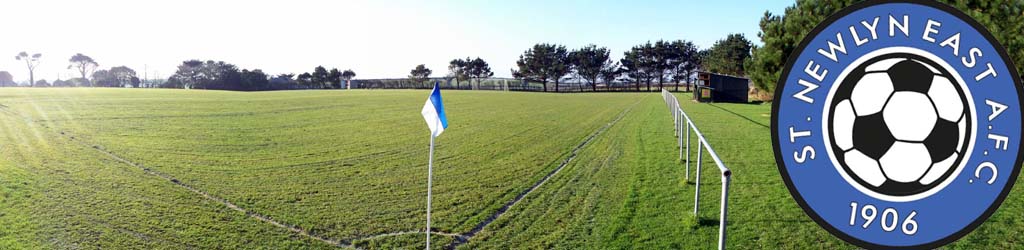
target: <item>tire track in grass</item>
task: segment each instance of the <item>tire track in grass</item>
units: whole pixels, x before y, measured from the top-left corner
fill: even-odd
[[[221,204],[231,209],[245,214],[250,217],[303,236],[318,240],[333,246],[356,249],[360,249],[353,243],[360,241],[411,234],[419,234],[426,232],[423,230],[415,230],[385,233],[360,237],[344,240],[337,240],[315,234],[296,226],[281,222],[261,214],[247,210],[233,203],[187,184],[168,174],[153,170],[138,163],[131,161],[112,152],[97,144],[91,144],[73,135],[69,132],[59,129],[56,133],[69,140],[97,151],[110,158],[127,165],[135,167],[141,170],[145,173],[156,176],[169,182],[201,196],[207,199]],[[9,109],[6,105],[0,104],[0,113],[4,113],[22,120],[30,126],[37,124],[45,129],[50,127],[28,116]],[[454,233],[442,232],[434,230],[430,234],[444,236],[453,238],[457,241],[467,239],[466,235]]]
[[[354,243],[357,241],[373,240],[374,239],[412,234],[422,234],[426,232],[423,230],[409,230],[411,231],[406,231],[386,233],[379,234],[362,237],[350,240],[350,242]],[[466,238],[466,236],[461,234],[442,232],[432,230],[431,234],[455,238],[455,240],[458,240]]]
[[[250,217],[293,232],[300,235],[315,239],[333,246],[346,247],[352,247],[350,243],[337,240],[315,234],[296,226],[277,221],[269,217],[243,208],[231,202],[184,183],[170,175],[157,171],[151,169],[142,165],[126,159],[105,149],[98,145],[92,145],[79,139],[75,139],[72,135],[67,137],[71,140],[77,142],[83,145],[88,146],[101,153],[113,159],[123,163],[140,169],[146,173],[153,175],[168,181],[180,187],[184,188],[205,198],[221,204],[231,209],[245,214]],[[67,136],[66,132],[60,131],[61,134]]]
[[[583,141],[570,151],[569,156],[557,167],[539,180],[529,188],[525,190],[507,203],[486,219],[475,226],[474,228],[458,237],[451,243],[444,248],[449,249],[454,249],[460,245],[467,243],[478,233],[487,226],[495,221],[512,207],[520,202],[529,194],[536,190],[552,177],[557,174],[575,158],[582,149],[588,145],[594,139],[623,118],[627,114],[638,104],[644,100],[649,96],[645,96],[623,111],[613,120],[589,135]]]
[[[57,129],[59,136],[82,145],[93,149],[110,158],[122,163],[139,169],[148,174],[156,176],[169,182],[201,196],[207,199],[221,204],[231,209],[245,214],[250,217],[290,231],[297,234],[314,239],[333,246],[350,248],[354,248],[350,242],[333,239],[310,232],[297,226],[277,221],[265,215],[254,212],[243,208],[229,201],[211,194],[187,184],[168,174],[151,169],[140,164],[129,160],[114,153],[97,144],[91,144],[76,137],[65,131]],[[23,119],[30,126],[34,126],[35,122],[31,117],[20,114],[4,106],[0,108],[3,113]],[[47,127],[45,124],[40,126]]]
[[[334,246],[358,249],[354,246],[353,242],[396,236],[425,233],[425,230],[416,230],[385,233],[345,240],[333,239],[313,233],[299,227],[280,222],[269,217],[243,208],[231,202],[182,182],[171,175],[151,169],[105,149],[101,145],[89,143],[63,130],[58,129],[57,133],[69,140],[90,148],[108,157],[124,164],[138,168],[144,172],[158,177],[210,200],[221,204],[233,210],[244,213],[248,216],[294,233],[320,241]],[[486,226],[495,221],[512,207],[517,204],[529,194],[544,184],[549,179],[558,173],[576,157],[578,153],[594,139],[619,121],[637,105],[648,97],[645,96],[625,109],[613,120],[589,135],[583,141],[570,151],[570,155],[555,169],[536,182],[533,186],[525,190],[467,233],[462,234],[433,231],[430,233],[454,238],[453,242],[445,248],[453,249],[459,245],[467,243],[476,234],[483,230]],[[11,110],[6,106],[0,106],[0,111],[22,119],[28,124],[39,123],[34,119]],[[45,128],[50,126],[43,124],[41,126]]]

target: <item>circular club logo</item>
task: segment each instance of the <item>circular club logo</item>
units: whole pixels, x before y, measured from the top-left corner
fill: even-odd
[[[793,197],[810,217],[831,233],[849,242],[865,248],[933,248],[952,242],[980,225],[998,208],[1016,180],[1021,165],[1022,93],[1019,75],[1004,50],[985,28],[966,15],[948,6],[928,1],[905,1],[891,2],[869,1],[849,7],[832,16],[808,34],[789,59],[777,87],[773,108],[772,133],[776,159],[782,176]]]

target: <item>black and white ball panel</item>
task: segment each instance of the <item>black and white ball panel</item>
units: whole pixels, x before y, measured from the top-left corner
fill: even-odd
[[[872,58],[853,69],[840,82],[830,104],[829,122],[830,128],[828,132],[834,154],[845,172],[864,187],[883,194],[901,196],[924,192],[949,177],[962,159],[971,120],[964,90],[956,82],[954,77],[942,67],[926,58],[909,53],[893,53]]]

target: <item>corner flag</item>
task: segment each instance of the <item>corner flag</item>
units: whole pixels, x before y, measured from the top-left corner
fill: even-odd
[[[426,239],[426,249],[430,250],[430,237],[431,229],[430,225],[432,174],[432,166],[435,137],[441,134],[448,125],[440,93],[439,82],[435,82],[433,89],[424,106],[421,112],[431,132],[430,147],[428,164],[427,203]]]
[[[438,82],[435,82],[433,89],[421,112],[433,136],[437,136],[441,134],[448,125],[441,96]]]

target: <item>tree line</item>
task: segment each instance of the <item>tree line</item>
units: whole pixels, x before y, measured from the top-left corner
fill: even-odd
[[[333,89],[344,88],[343,83],[354,78],[357,74],[351,70],[327,69],[322,66],[315,67],[313,71],[300,74],[282,74],[271,76],[258,69],[240,69],[235,65],[221,61],[187,60],[178,65],[176,72],[161,83],[144,84],[134,69],[126,66],[117,66],[106,69],[99,69],[99,63],[89,56],[79,53],[72,56],[68,61],[67,69],[80,73],[78,77],[65,80],[58,79],[51,83],[44,80],[35,81],[35,69],[41,63],[42,53],[19,52],[14,59],[24,62],[29,74],[29,87],[144,87],[167,88],[202,89],[249,91],[299,89]],[[8,71],[0,71],[0,87],[18,86]]]
[[[788,58],[796,47],[813,28],[828,17],[842,9],[857,2],[852,0],[825,0],[821,1],[798,1],[793,5],[787,7],[781,16],[766,11],[759,24],[761,31],[758,35],[764,45],[752,48],[752,56],[744,64],[748,75],[758,88],[770,93],[775,91],[776,84]],[[1006,49],[1019,72],[1024,72],[1024,14],[1024,1],[1014,0],[939,0],[964,12],[987,28]]]
[[[465,59],[458,58],[451,60],[448,66],[448,73],[440,77],[431,77],[435,72],[424,64],[416,65],[409,73],[407,77],[403,79],[366,79],[355,81],[360,88],[428,88],[432,87],[434,81],[445,81],[441,88],[452,89],[481,89],[481,85],[484,84],[486,79],[498,80],[502,79],[491,79],[495,75],[487,62],[479,57],[475,58],[466,57]],[[486,89],[498,89],[494,86],[487,86]],[[467,82],[467,85],[462,85],[463,82]],[[488,84],[494,84],[493,81]]]
[[[616,82],[628,84],[636,91],[653,91],[652,86],[655,82],[660,90],[666,82],[674,82],[676,92],[681,84],[687,86],[687,92],[693,81],[693,74],[699,70],[735,75],[744,75],[743,63],[748,57],[752,43],[741,34],[732,34],[717,42],[709,49],[701,49],[691,41],[684,40],[647,42],[633,47],[624,53],[619,61],[611,61],[609,48],[590,45],[569,51],[565,46],[555,44],[539,43],[525,51],[516,62],[517,67],[511,70],[514,78],[543,83],[543,91],[548,91],[548,83],[553,84],[555,92],[561,92],[561,83],[567,80],[575,80],[580,90],[586,85],[593,91],[597,91],[598,85],[603,83],[606,87]]]
[[[694,72],[700,70],[742,76],[746,74],[744,62],[749,60],[752,43],[741,34],[730,34],[707,49],[701,49],[691,41],[683,40],[647,42],[635,46],[624,52],[621,59],[612,61],[610,49],[591,44],[571,51],[563,45],[540,43],[529,48],[520,55],[510,74],[522,83],[510,87],[507,80],[498,81],[506,86],[489,86],[485,89],[506,89],[563,92],[563,83],[576,84],[576,91],[598,91],[598,86],[603,84],[606,90],[615,84],[619,90],[654,91],[654,83],[659,89],[665,87],[665,83],[674,83],[676,92],[682,84],[688,92],[692,85]],[[136,71],[126,66],[118,66],[100,70],[96,60],[80,53],[70,57],[68,68],[79,72],[79,77],[50,83],[34,80],[34,71],[43,55],[22,52],[15,57],[26,64],[32,86],[89,87],[146,87],[250,91],[304,89],[341,89],[356,76],[355,71],[317,66],[312,71],[299,74],[286,74],[270,75],[259,69],[242,69],[230,63],[211,60],[187,60],[177,66],[175,73],[160,83],[140,81]],[[484,80],[495,76],[488,62],[480,58],[455,58],[449,62],[447,74],[440,78],[455,83],[448,88],[465,89],[480,89]],[[384,80],[367,82],[374,87],[393,88],[419,88],[430,85],[432,70],[420,63],[411,70],[406,81]],[[0,85],[7,86],[15,85],[9,73],[0,71]],[[535,90],[531,84],[540,84]]]
[[[480,84],[480,80],[492,77],[494,75],[488,63],[480,58],[470,59],[470,57],[466,57],[465,59],[454,59],[450,62],[448,67],[449,71],[447,78],[456,80],[456,88],[461,88],[461,81],[468,81],[471,85],[473,80],[477,80],[477,88]]]
[[[686,86],[688,91],[696,71],[701,70],[724,74],[745,76],[744,63],[749,57],[752,44],[741,34],[731,34],[707,49],[700,49],[693,42],[684,40],[647,42],[633,47],[624,53],[622,58],[617,61],[610,59],[610,49],[591,44],[578,49],[569,50],[563,45],[540,43],[524,51],[516,62],[516,68],[511,69],[512,77],[527,82],[541,83],[540,91],[548,91],[563,92],[561,86],[569,80],[577,85],[577,91],[584,91],[584,84],[591,91],[598,91],[598,85],[630,84],[633,91],[654,91],[653,84],[658,83],[657,88],[663,88],[666,82],[675,82],[675,91],[679,90],[679,82]],[[463,89],[461,82],[468,81],[471,85],[475,79],[478,86],[482,79],[492,78],[493,74],[487,62],[480,58],[470,59],[455,58],[449,63],[448,72],[442,79],[455,82],[454,88]],[[413,68],[408,77],[412,87],[420,87],[428,81],[433,71],[422,64]],[[398,81],[389,81],[396,87],[406,87],[411,85]],[[523,90],[528,88],[517,88]]]
[[[351,69],[342,71],[335,68],[328,70],[322,66],[316,66],[312,72],[306,72],[298,75],[292,74],[282,74],[271,76],[258,69],[240,69],[235,65],[221,61],[214,61],[188,60],[179,65],[176,72],[168,78],[166,82],[158,87],[169,88],[202,89],[248,91],[303,89],[339,89],[344,87],[342,82],[353,79],[356,75]]]
[[[51,83],[45,80],[35,80],[35,69],[41,63],[42,53],[29,54],[28,52],[21,52],[16,55],[15,59],[24,63],[29,72],[29,86],[38,87],[73,87],[77,86],[90,87],[120,87],[129,86],[138,87],[141,82],[134,70],[126,66],[117,66],[106,69],[98,69],[99,65],[95,60],[88,56],[79,53],[70,57],[69,62],[68,69],[73,69],[79,73],[81,77],[66,79],[68,80],[57,79]],[[9,72],[4,71],[0,71],[0,86],[17,86]]]

